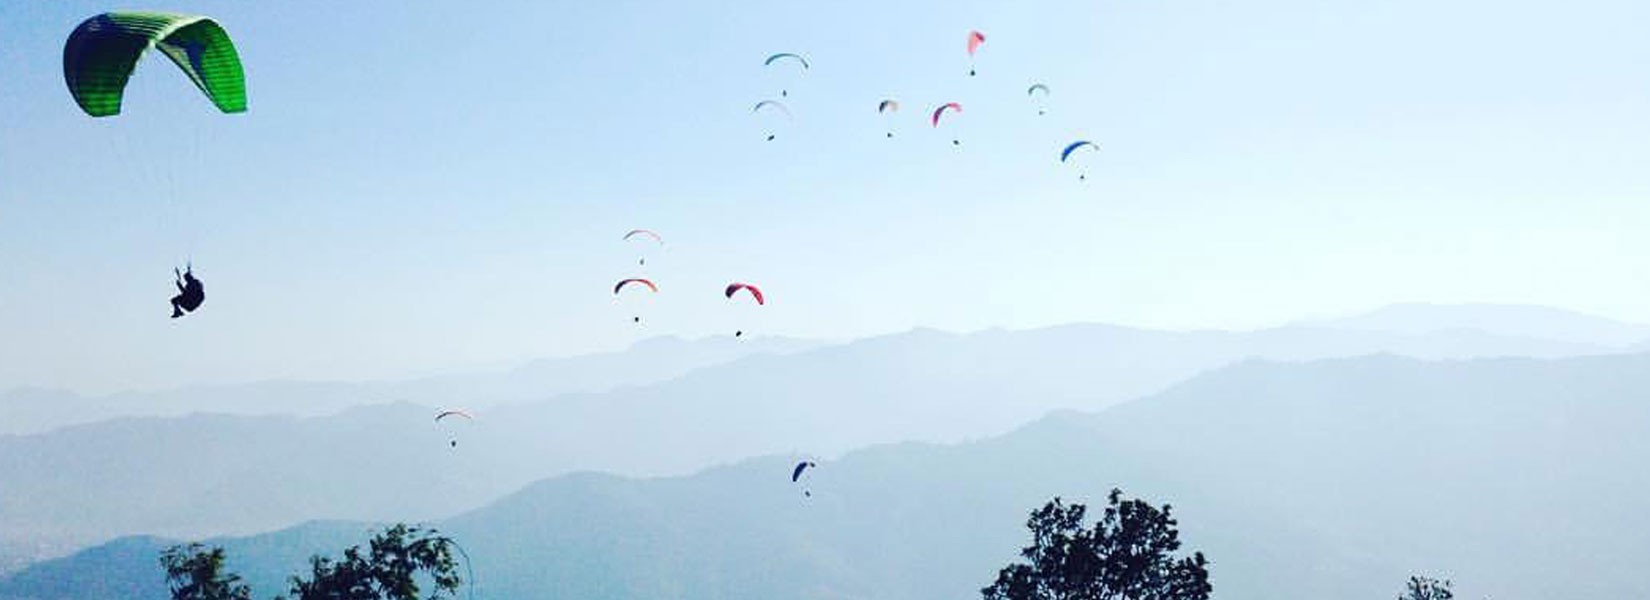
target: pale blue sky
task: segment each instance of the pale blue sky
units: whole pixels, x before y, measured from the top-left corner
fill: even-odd
[[[100,390],[281,377],[363,379],[620,347],[645,335],[755,333],[843,339],[922,326],[959,330],[1097,321],[1159,327],[1252,327],[1406,301],[1539,303],[1650,322],[1650,52],[1644,2],[1210,0],[947,2],[493,2],[484,10],[411,2],[175,2],[166,9],[215,15],[235,37],[248,73],[249,114],[220,117],[169,64],[148,60],[130,86],[125,115],[97,122],[77,112],[61,83],[61,41],[79,20],[109,7],[86,2],[0,3],[0,379],[0,388],[26,384]],[[670,243],[645,269],[663,288],[639,329],[608,294],[612,281],[637,274],[634,249],[618,237],[635,226],[660,230]],[[179,323],[166,319],[171,265],[188,254],[209,286],[206,308]],[[784,85],[795,117],[771,144],[749,108]],[[772,303],[760,312],[727,306],[718,292],[732,278],[762,283]],[[1084,183],[1055,160],[1061,145],[1080,136],[1101,142]],[[763,69],[761,59],[781,50],[806,54],[814,69],[791,82]],[[975,27],[989,35],[974,78],[966,77],[965,33]],[[928,129],[925,113],[947,100],[966,107],[943,133]],[[889,95],[905,104],[890,142],[874,106]],[[1054,89],[1042,118],[1023,92],[1035,80]]]

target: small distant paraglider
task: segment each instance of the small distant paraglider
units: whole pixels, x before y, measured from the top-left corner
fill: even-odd
[[[170,318],[175,319],[195,311],[203,304],[205,295],[203,283],[192,274],[192,264],[188,264],[182,272],[174,268],[175,285],[179,292],[176,296],[172,297],[170,301],[173,311]]]
[[[658,287],[650,280],[642,278],[630,278],[619,281],[615,286],[613,292],[616,295],[627,286],[634,284],[639,284],[648,288],[654,292],[658,292]]]
[[[798,483],[803,476],[805,471],[811,468],[816,468],[817,466],[815,462],[805,460],[796,464],[791,475],[791,481],[793,484]],[[803,492],[805,497],[811,497],[811,490],[804,486]]]
[[[435,418],[438,423],[450,417],[461,417],[467,420],[474,420],[474,415],[466,409],[457,408],[455,409],[443,409],[439,411]]]
[[[732,299],[735,294],[740,291],[746,291],[756,301],[758,305],[765,305],[765,297],[762,291],[756,286],[748,283],[735,282],[729,284],[724,291],[725,297]]]
[[[792,64],[799,65],[802,71],[807,71],[811,66],[804,57],[794,53],[778,53],[770,56],[764,61],[764,66],[772,68],[777,63]],[[781,89],[781,97],[788,97],[788,89]]]
[[[635,239],[650,239],[658,246],[662,247],[664,243],[662,238],[657,232],[647,229],[635,229],[628,232],[623,236],[623,240],[628,241]],[[638,266],[646,266],[646,258],[643,256],[638,259]]]
[[[944,104],[935,109],[931,116],[931,123],[934,128],[938,128],[941,122],[942,117],[948,112],[962,113],[962,106],[958,103],[953,102]],[[954,147],[960,145],[960,140],[954,138],[953,143]]]
[[[1027,88],[1027,95],[1037,103],[1038,113],[1040,115],[1046,114],[1046,105],[1047,99],[1050,94],[1050,89],[1044,84],[1040,83],[1036,83]]]
[[[654,293],[658,293],[658,287],[650,280],[643,278],[630,278],[619,281],[613,288],[613,294],[617,297],[624,289],[633,285],[638,285],[643,286],[650,290]],[[633,317],[633,322],[639,324],[641,320],[641,316],[637,315]]]
[[[975,68],[974,58],[978,50],[985,42],[985,35],[977,30],[971,30],[968,35],[967,47],[970,63],[970,67],[969,76],[975,76],[977,72]]]
[[[441,409],[434,419],[437,424],[442,424],[443,422],[455,417],[460,418],[466,421],[473,421],[474,415],[465,409]],[[449,441],[449,446],[456,449],[457,443],[456,434],[450,434]]]
[[[1071,143],[1064,148],[1059,156],[1062,163],[1069,163],[1073,154],[1086,148],[1097,152],[1099,148],[1098,144],[1085,140],[1078,140]],[[1080,173],[1079,180],[1086,180],[1086,173]]]
[[[900,108],[900,103],[892,99],[884,99],[878,105],[877,113],[890,116],[898,112]],[[888,126],[889,128],[886,137],[890,138],[894,137],[893,128],[890,117],[890,122]]]
[[[759,115],[777,113],[787,120],[791,119],[792,115],[788,107],[780,101],[770,99],[760,101],[753,106],[752,113]],[[766,141],[773,141],[776,137],[773,128],[769,126]]]
[[[727,285],[724,290],[724,297],[730,300],[740,291],[746,291],[751,298],[760,306],[765,306],[765,296],[761,289],[754,285],[740,282],[735,282]],[[735,332],[735,338],[742,337],[743,333],[742,329]]]

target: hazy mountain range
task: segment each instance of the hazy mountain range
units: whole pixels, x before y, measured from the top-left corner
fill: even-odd
[[[265,531],[312,519],[433,519],[472,509],[539,479],[580,470],[632,476],[678,475],[759,455],[793,452],[828,457],[871,445],[906,441],[957,442],[999,434],[1058,410],[1094,410],[1157,392],[1206,371],[1251,358],[1296,361],[1386,353],[1432,360],[1504,356],[1552,358],[1620,352],[1643,327],[1536,307],[1402,306],[1361,317],[1249,332],[1163,332],[1095,324],[953,335],[925,329],[833,346],[796,340],[662,339],[639,344],[627,352],[533,363],[511,371],[388,383],[334,384],[265,383],[124,396],[117,409],[182,416],[125,417],[0,439],[0,572],[129,533],[192,537]],[[431,422],[432,405],[480,407],[476,421]],[[390,397],[403,402],[366,405]]]
[[[1426,362],[1386,355],[1293,364],[1250,361],[1196,377],[1165,392],[1093,413],[1059,413],[1000,437],[953,445],[901,444],[874,447],[820,462],[807,499],[788,480],[791,455],[752,459],[682,477],[642,479],[583,473],[541,481],[477,510],[437,523],[462,542],[475,562],[479,598],[971,598],[1025,542],[1025,513],[1053,495],[1098,503],[1110,487],[1176,506],[1187,547],[1208,552],[1218,597],[1232,599],[1390,598],[1412,572],[1454,578],[1459,597],[1609,599],[1650,596],[1641,568],[1650,556],[1650,523],[1637,517],[1650,502],[1650,478],[1640,466],[1650,442],[1650,354],[1549,360],[1519,359]],[[135,537],[33,567],[0,584],[0,596],[37,599],[164,598],[153,554],[164,540]],[[284,590],[283,578],[303,565],[303,557],[365,540],[367,525],[332,521],[248,538],[220,539],[262,598]]]
[[[356,406],[402,402],[434,407],[460,405],[479,409],[499,404],[543,399],[557,394],[605,391],[628,385],[642,385],[667,380],[697,369],[763,353],[786,354],[821,346],[816,342],[777,337],[742,339],[719,337],[691,340],[661,336],[639,342],[624,351],[531,361],[508,370],[453,374],[387,382],[336,382],[270,381],[228,385],[198,386],[150,392],[129,392],[106,395],[83,395],[61,390],[19,387],[0,395],[0,434],[38,433],[66,426],[131,416],[178,416],[201,412],[221,414],[323,416]]]
[[[781,338],[736,339],[725,337],[691,340],[664,337],[641,341],[624,351],[533,361],[508,369],[379,382],[269,381],[90,396],[55,389],[17,388],[0,393],[0,434],[40,433],[65,426],[131,416],[179,416],[199,412],[223,414],[321,416],[364,405],[406,402],[432,407],[460,405],[476,408],[546,399],[559,394],[605,392],[619,387],[658,383],[704,368],[759,354],[791,354],[830,345],[823,342]],[[1338,355],[1365,349],[1426,358],[1489,356],[1565,356],[1649,348],[1650,327],[1539,306],[1479,304],[1456,305],[1398,304],[1353,317],[1309,321],[1269,331],[1270,346],[1256,348],[1258,357],[1279,354],[1304,359]],[[1327,328],[1343,333],[1334,339],[1314,332]],[[1316,339],[1291,339],[1291,331]],[[1222,337],[1214,332],[1201,333],[1207,339]]]
[[[573,363],[586,366],[582,381],[617,381],[627,362],[706,366],[662,382],[494,406],[472,423],[453,419],[437,426],[428,407],[409,403],[356,407],[325,417],[194,415],[117,419],[24,436],[0,436],[0,529],[9,545],[70,547],[126,534],[200,535],[262,531],[309,519],[433,518],[472,508],[539,478],[583,469],[630,475],[678,474],[751,456],[792,451],[831,455],[873,444],[904,441],[951,442],[1001,433],[1058,409],[1096,409],[1161,390],[1197,373],[1251,357],[1293,360],[1386,353],[1432,358],[1509,355],[1556,356],[1604,352],[1601,346],[1513,337],[1465,329],[1418,333],[1294,327],[1248,332],[1162,332],[1101,325],[1074,325],[1027,331],[989,331],[963,335],[924,330],[781,354],[733,350],[727,340],[642,344],[634,354],[606,355]],[[507,373],[501,382],[471,381],[480,390],[523,390],[532,373],[581,370],[559,362]],[[669,369],[637,366],[633,370],[654,375]],[[406,391],[404,397],[430,398],[436,394]],[[805,342],[781,341],[779,347],[792,350]]]
[[[1474,330],[1507,336],[1549,340],[1616,348],[1638,347],[1650,338],[1650,325],[1634,324],[1543,306],[1505,304],[1447,304],[1406,303],[1391,305],[1363,314],[1350,317],[1301,322],[1307,326],[1419,334],[1455,330]]]

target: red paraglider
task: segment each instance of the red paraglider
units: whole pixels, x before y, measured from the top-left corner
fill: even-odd
[[[620,281],[614,286],[613,293],[616,295],[627,286],[633,284],[639,284],[645,286],[654,292],[658,292],[658,288],[654,283],[647,279],[639,278],[633,278]]]
[[[970,76],[976,76],[976,71],[973,65],[974,57],[977,51],[985,42],[985,35],[977,30],[970,30],[968,37],[968,42],[967,47],[970,60]]]
[[[735,282],[727,285],[724,291],[724,296],[731,300],[737,292],[744,290],[752,297],[759,306],[765,306],[765,297],[761,289],[748,283]],[[742,329],[735,332],[735,338],[742,337],[743,331]]]
[[[962,107],[957,103],[953,102],[942,105],[933,111],[931,118],[931,123],[933,127],[938,128],[942,117],[948,110],[958,113],[962,112]],[[954,138],[953,143],[954,147],[960,145],[960,140]]]
[[[633,284],[644,286],[656,294],[659,288],[651,280],[640,278],[631,278],[619,281],[613,288],[613,292],[616,298],[624,288]],[[642,320],[641,315],[633,315],[633,323],[640,324]]]
[[[942,116],[948,109],[957,112],[962,112],[962,108],[959,103],[952,102],[940,106],[932,113],[931,120],[932,127],[938,127]]]
[[[753,285],[745,283],[735,282],[728,285],[724,291],[725,298],[732,299],[735,294],[741,290],[746,290],[754,299],[758,305],[765,305],[765,297],[762,291],[757,287]]]

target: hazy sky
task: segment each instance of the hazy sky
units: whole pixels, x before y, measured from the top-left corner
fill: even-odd
[[[488,2],[486,10],[412,2],[172,2],[166,9],[215,15],[233,35],[248,73],[249,114],[221,116],[160,56],[140,65],[121,116],[93,121],[75,108],[61,81],[61,42],[80,20],[109,7],[87,2],[0,2],[0,388],[26,384],[98,390],[279,377],[361,379],[618,347],[645,335],[753,332],[841,339],[926,325],[955,330],[1096,321],[1163,327],[1250,327],[1404,301],[1540,303],[1650,322],[1650,43],[1645,2],[1197,0],[858,2]],[[172,265],[190,256],[209,287],[206,307],[181,322],[167,319]],[[638,328],[608,292],[613,281],[645,272],[662,286]],[[772,143],[749,107],[784,86],[795,117]],[[641,270],[621,234],[635,226],[661,230],[669,244]],[[1080,136],[1101,142],[1084,182],[1056,160],[1059,147]],[[730,306],[718,294],[734,278],[764,285],[769,307]],[[806,54],[814,68],[798,79],[762,68],[762,58],[782,50]],[[904,103],[892,141],[874,107],[885,96]],[[964,47],[970,27],[989,35],[972,79]],[[966,109],[937,133],[925,113],[950,100]],[[1041,118],[1023,90],[1040,80],[1054,91]]]

